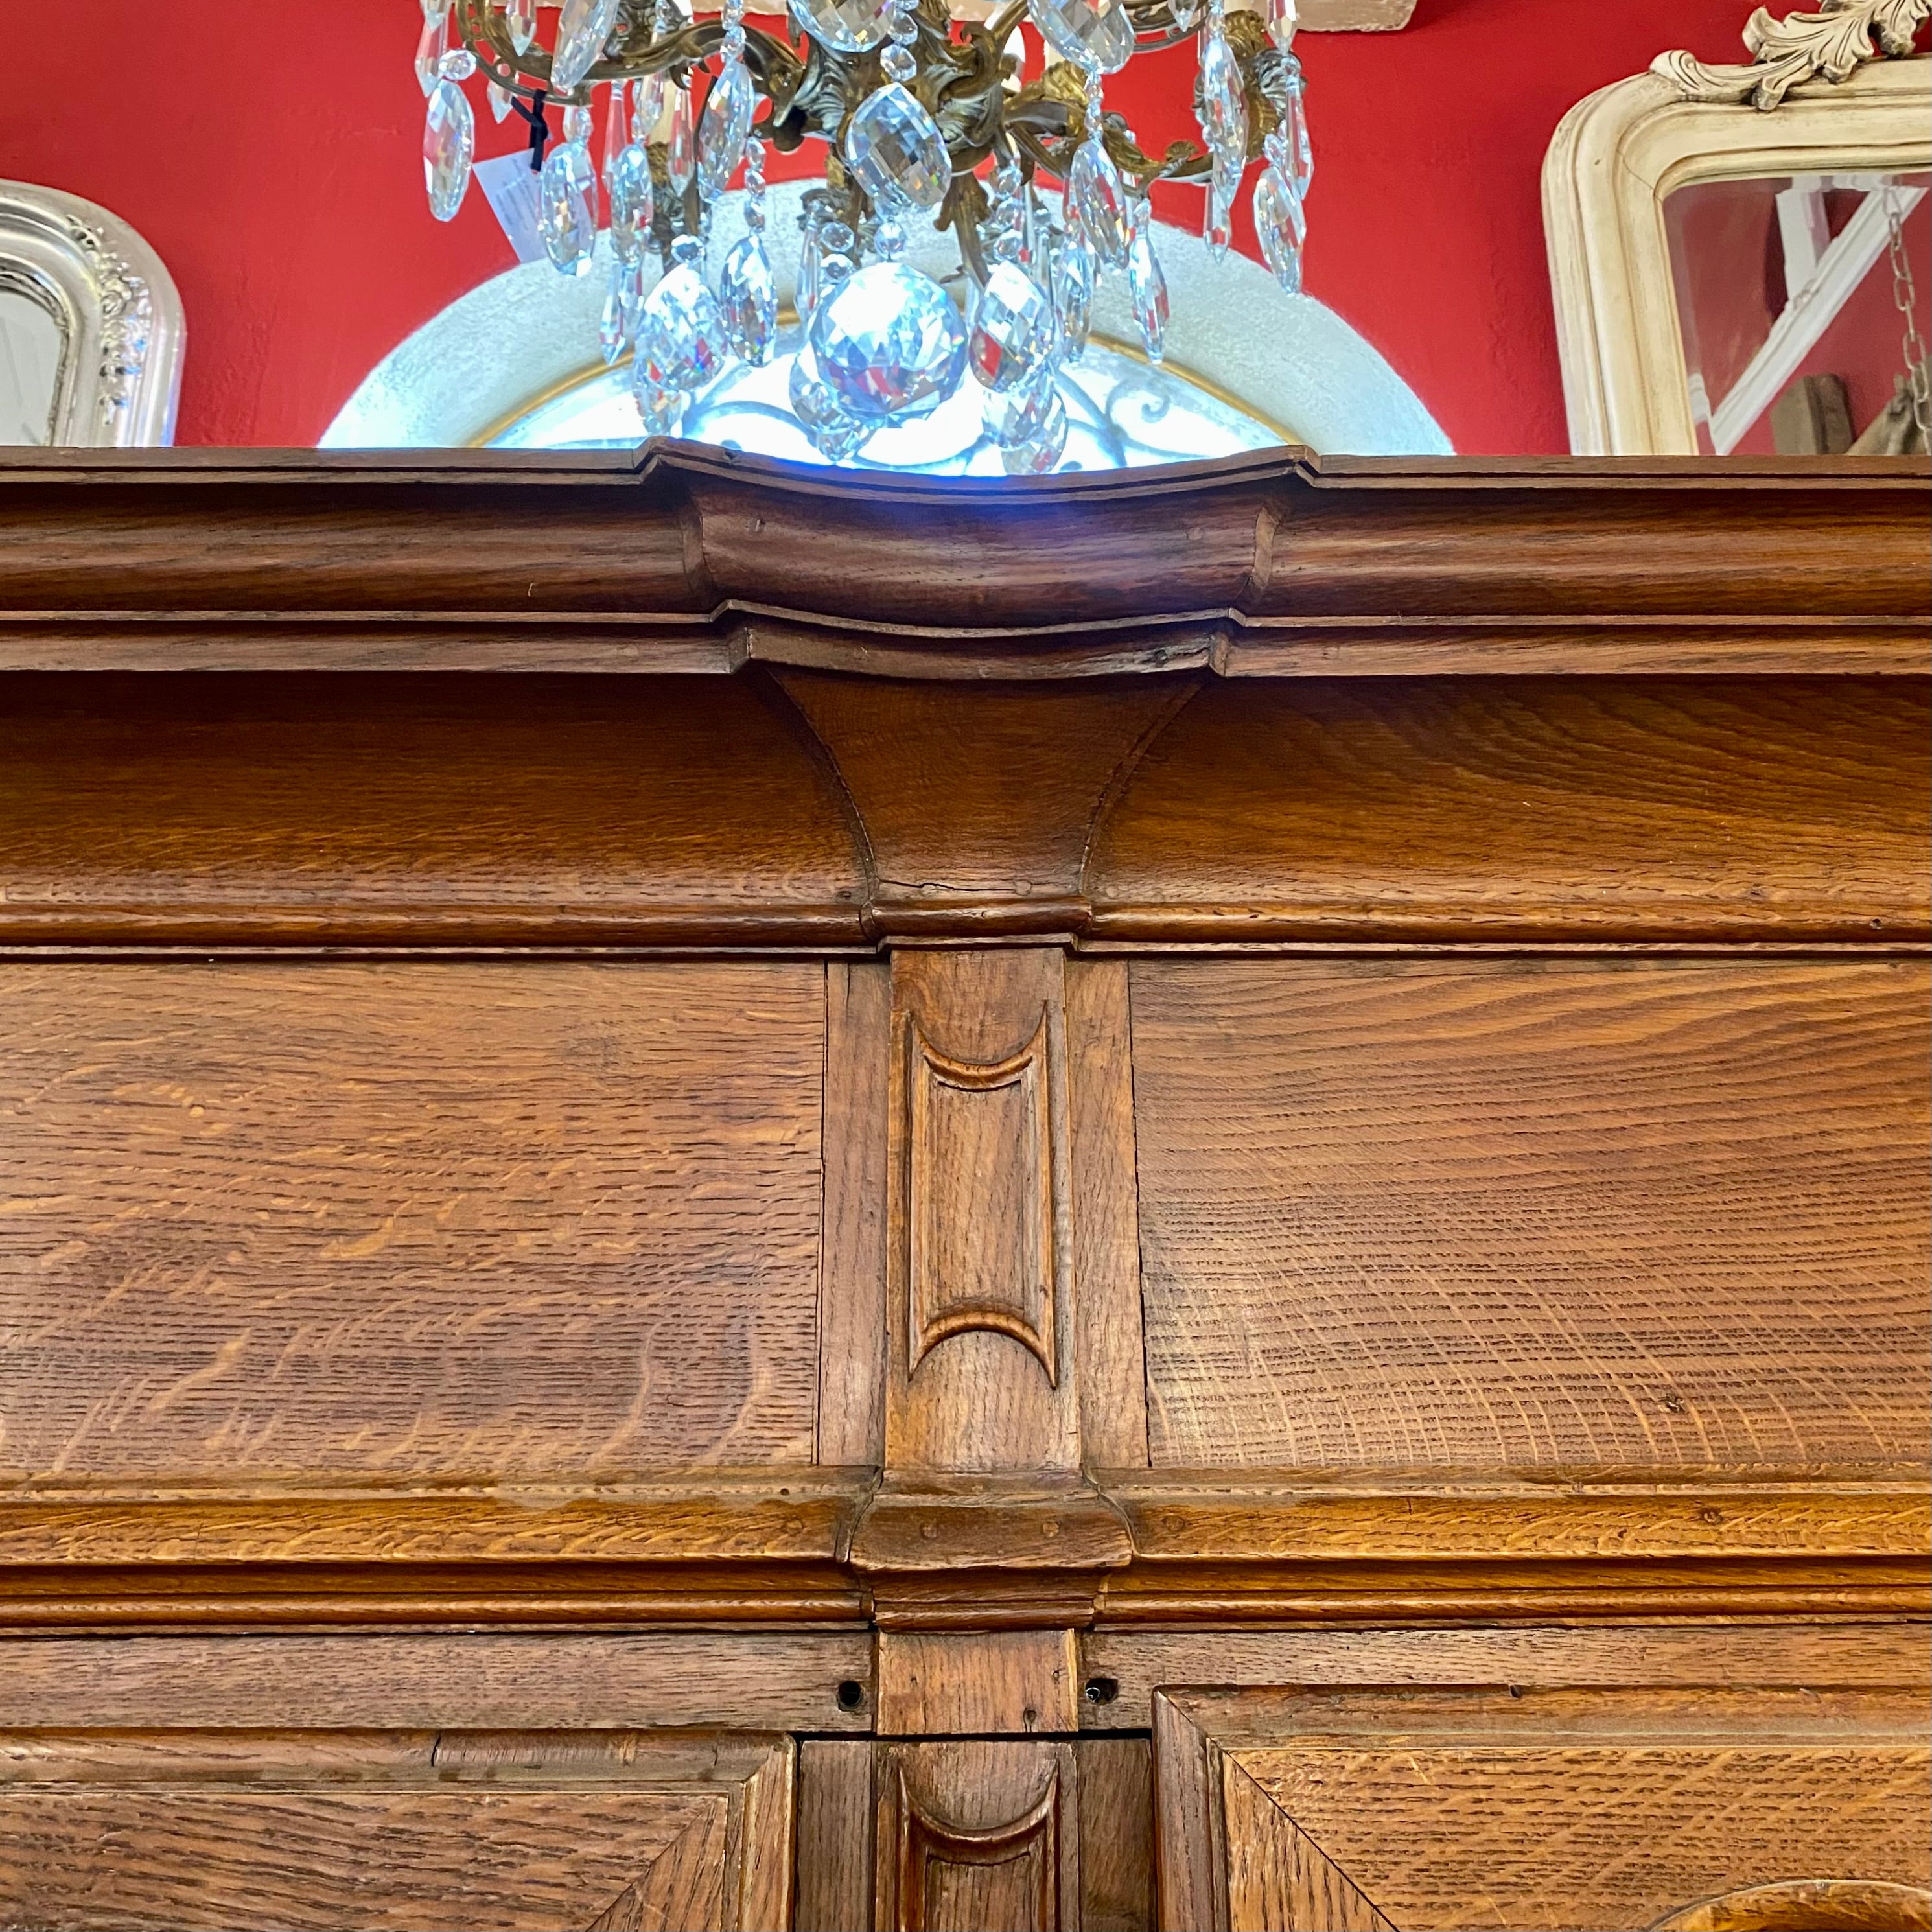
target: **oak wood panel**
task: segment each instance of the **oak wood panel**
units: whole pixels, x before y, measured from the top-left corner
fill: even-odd
[[[1340,615],[1435,612],[1472,616],[1615,611],[1626,616],[1728,610],[1757,615],[1784,610],[1847,616],[1889,604],[1901,611],[1927,608],[1922,572],[1916,583],[1879,477],[1856,496],[1842,488],[1846,472],[1769,466],[1753,472],[1690,459],[1669,470],[1506,459],[1322,458],[1316,488],[1304,496],[1279,489],[1271,502],[1276,520],[1258,532],[1254,578],[1241,603],[1251,613]],[[1550,491],[1590,470],[1598,480],[1587,518],[1570,518]],[[1830,557],[1838,544],[1858,546],[1856,566]],[[1911,472],[1903,464],[1886,480],[1904,491]],[[1790,539],[1770,554],[1768,526]],[[1874,569],[1862,569],[1868,542]]]
[[[1122,1469],[1145,1466],[1148,1458],[1144,1344],[1142,1324],[1141,1265],[1136,1169],[1128,976],[1124,962],[1079,960],[1065,969],[1073,1197],[1075,1309],[1083,1462],[1090,1468]]]
[[[1306,1915],[1316,1898],[1346,1886],[1387,1922],[1406,1928],[1640,1928],[1710,1894],[1797,1876],[1860,1879],[1923,1886],[1932,1871],[1922,1822],[1932,1784],[1924,1696],[1893,1691],[1627,1690],[1256,1693],[1173,1700],[1184,1726],[1164,1726],[1159,1748],[1191,1749],[1222,1822],[1204,1856],[1226,1858],[1223,1923],[1246,1932],[1334,1923]],[[1162,1909],[1170,1920],[1188,1910],[1181,1881],[1198,1878],[1202,1858],[1174,1845]],[[1259,1842],[1239,1828],[1265,1802],[1293,1827],[1294,1842]],[[1166,1837],[1200,1838],[1200,1816],[1174,1812]],[[1333,1874],[1307,1869],[1316,1854]]]
[[[1095,1630],[1082,1638],[1083,1682],[1105,1686],[1106,1698],[1082,1697],[1081,1723],[1088,1730],[1146,1728],[1156,1690],[1166,1686],[1268,1687],[1486,1684],[1549,1688],[1582,1685],[1796,1684],[1818,1688],[1888,1684],[1932,1691],[1932,1644],[1924,1622],[1833,1625],[1795,1622],[1704,1627],[1341,1630],[1204,1629],[1178,1631]]]
[[[1109,1474],[1104,1493],[1126,1528],[1132,1556],[1106,1578],[1099,1610],[1107,1623],[1150,1625],[1204,1619],[1251,1624],[1606,1617],[1636,1621],[1690,1616],[1920,1616],[1932,1610],[1932,1489],[1922,1473],[1874,1478],[1868,1472],[1815,1466],[1739,1475],[1680,1469],[1566,1469],[1510,1474],[1444,1469],[1160,1471]]]
[[[824,1232],[820,1280],[820,1382],[816,1460],[828,1465],[878,1466],[884,1461],[884,1394],[886,1378],[887,1156],[891,1057],[890,969],[884,962],[828,962],[824,1110]]]
[[[176,1478],[238,1485],[275,1476],[550,1480],[689,1464],[810,1461],[815,1404],[823,971],[813,964],[232,964],[0,968],[7,1054],[0,1060],[0,1262],[7,1292],[5,1469],[16,1480],[146,1482]]]
[[[1012,1822],[1038,1807],[1042,1760],[1023,1746],[931,1745],[917,1750],[847,1741],[806,1740],[800,1748],[799,1876],[796,1922],[801,1932],[872,1932],[934,1903],[982,1932],[1001,1924],[1031,1924],[1040,1903],[1066,1932],[1151,1932],[1154,1920],[1152,1754],[1145,1738],[1084,1738],[1069,1749],[1049,1746],[1046,1759],[1057,1778],[1072,1778],[1072,1802],[1058,1792],[1052,1837],[1059,1856],[1078,1876],[1077,1916],[1060,1918],[1072,1888],[1057,1882],[1050,1899],[1041,1900],[1039,1868],[1025,1862],[1045,1834],[1036,1828],[987,1846],[982,1834],[1002,1838]],[[1004,1874],[953,1870],[944,1875],[934,1900],[910,1900],[901,1888],[874,1918],[874,1841],[878,1818],[904,1829],[902,1792],[893,1785],[904,1766],[914,1804],[925,1810],[926,1823],[968,1838],[968,1849],[1022,1870]],[[945,1846],[922,1847],[945,1864]]]
[[[596,454],[532,465],[469,452],[436,463],[427,452],[369,464],[322,452],[182,453],[122,465],[42,464],[22,479],[16,458],[0,466],[8,500],[0,520],[0,594],[12,608],[100,612],[129,609],[233,614],[253,610],[476,612],[495,608],[547,613],[692,609],[703,593],[692,581],[684,533],[675,514],[652,514],[634,478],[633,458]],[[117,560],[113,578],[103,583],[102,556]]]
[[[874,1838],[875,1811],[874,1782],[874,1748],[868,1741],[808,1739],[800,1743],[795,1925],[798,1932],[873,1932]]]
[[[1923,1462],[1927,1411],[1924,1198],[1926,973],[1917,963],[1488,962],[1136,963],[1132,986],[1152,1459],[1157,1464],[1486,1468],[1616,1465],[1702,1468],[1861,1464],[1914,1472]]]
[[[1202,690],[1147,751],[1097,834],[1084,878],[1098,936],[1120,940],[1184,934],[1200,940],[1544,936],[1922,937],[1932,920],[1925,856],[1932,826],[1924,746],[1932,728],[1924,681],[1823,678],[1496,678],[1220,682]]]
[[[1226,1850],[1227,1924],[1250,1932],[1277,1927],[1315,1932],[1399,1932],[1364,1893],[1238,1764],[1222,1768],[1222,1833]]]
[[[11,1732],[0,1742],[0,1911],[8,1923],[63,1928],[281,1927],[439,1928],[459,1923],[530,1928],[764,1929],[789,1924],[793,1748],[784,1739],[627,1737],[622,1734],[350,1733],[182,1733],[140,1737]]]
[[[836,944],[858,940],[863,874],[835,785],[745,682],[689,679],[392,677],[93,676],[0,679],[0,939],[513,943],[531,938],[620,943],[758,935],[788,924]]]
[[[1078,1777],[1078,1816],[1080,1836],[1082,1932],[1152,1932],[1154,1920],[1152,1753],[1147,1738],[1084,1738],[1073,1748]]]
[[[878,1730],[884,1736],[936,1736],[950,1733],[1024,1735],[1072,1732],[1078,1726],[1078,1656],[1071,1629],[1020,1629],[1004,1630],[943,1631],[881,1630],[878,1638]]]
[[[872,1639],[862,1628],[845,1630],[656,1631],[590,1636],[367,1633],[334,1636],[52,1638],[0,1643],[0,1727],[81,1728],[110,1714],[118,1727],[477,1729],[704,1728],[859,1732],[871,1726]],[[854,1682],[867,1694],[855,1709],[841,1702],[839,1686]]]

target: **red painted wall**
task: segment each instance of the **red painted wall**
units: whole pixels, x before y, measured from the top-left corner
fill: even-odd
[[[134,224],[169,262],[188,307],[188,346],[178,430],[182,442],[310,445],[372,364],[436,310],[512,260],[479,192],[446,227],[428,214],[417,156],[423,106],[410,64],[421,18],[410,0],[340,0],[306,14],[265,0],[200,0],[179,8],[119,0],[41,0],[9,19],[8,108],[0,119],[0,176],[57,186],[100,202]],[[1374,342],[1423,398],[1460,450],[1496,453],[1561,452],[1567,446],[1541,230],[1539,167],[1552,130],[1570,104],[1678,45],[1710,58],[1737,58],[1747,0],[1421,0],[1412,26],[1396,35],[1307,34],[1301,40],[1317,152],[1306,286]],[[1192,54],[1146,58],[1108,87],[1146,146],[1191,133]],[[500,130],[479,110],[480,152],[518,146],[514,121]],[[1166,216],[1198,221],[1200,195],[1175,194]]]

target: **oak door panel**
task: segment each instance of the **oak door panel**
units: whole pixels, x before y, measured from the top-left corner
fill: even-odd
[[[0,964],[0,1479],[243,1483],[271,1478],[551,1480],[674,1466],[812,1461],[814,1417],[824,971],[814,963],[261,963]]]
[[[1241,1932],[1613,1932],[1650,1927],[1703,1900],[1743,1889],[1826,1881],[1922,1892],[1932,1880],[1924,1821],[1932,1795],[1926,1697],[1910,1690],[1484,1690],[1163,1693],[1155,1712],[1163,1925]]]
[[[1270,1465],[1366,1468],[1922,1467],[1928,1417],[1926,970],[1922,962],[1546,961],[1136,962],[1132,1013],[1152,1462],[1157,1466]]]
[[[274,1928],[438,1932],[459,1925],[586,1932],[754,1932],[790,1924],[793,1747],[784,1738],[613,1733],[338,1733],[0,1734],[0,1923],[64,1932]]]

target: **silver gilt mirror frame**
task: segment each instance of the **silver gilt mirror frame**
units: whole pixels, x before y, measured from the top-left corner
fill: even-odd
[[[185,337],[181,297],[160,256],[131,226],[93,203],[56,189],[0,179],[0,442],[92,446],[152,446],[172,442]]]

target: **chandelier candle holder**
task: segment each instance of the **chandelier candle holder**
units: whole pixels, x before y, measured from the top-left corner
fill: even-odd
[[[597,260],[600,197],[608,218],[609,284],[599,333],[607,362],[628,353],[646,434],[675,434],[695,395],[736,362],[762,366],[778,352],[780,302],[765,238],[765,152],[826,144],[824,178],[806,194],[794,302],[802,330],[788,381],[791,409],[812,446],[829,462],[851,460],[875,432],[930,412],[969,381],[980,386],[985,426],[1009,473],[1045,473],[1059,464],[1068,430],[1058,377],[1085,349],[1095,290],[1103,276],[1122,278],[1147,356],[1161,360],[1170,310],[1148,196],[1156,181],[1202,186],[1209,246],[1225,254],[1249,164],[1260,161],[1251,204],[1262,254],[1283,290],[1298,293],[1312,160],[1295,38],[1296,0],[1268,0],[1265,16],[1213,0],[1006,0],[985,20],[954,20],[943,0],[788,0],[793,38],[746,24],[743,0],[696,19],[676,0],[563,0],[546,50],[535,0],[425,0],[415,69],[428,102],[423,164],[431,213],[452,220],[471,177],[476,124],[465,85],[480,75],[496,118],[517,113],[529,128],[545,253],[561,273],[589,274]],[[1150,156],[1104,101],[1104,80],[1134,57],[1192,40],[1199,46],[1194,106],[1202,138]],[[904,260],[908,224],[922,220],[957,237],[965,301]],[[721,254],[712,249],[712,208],[736,181],[743,188],[745,234]],[[1048,50],[1044,72],[1024,81],[1018,28],[1029,20]],[[608,97],[602,164],[592,160],[592,96]]]

